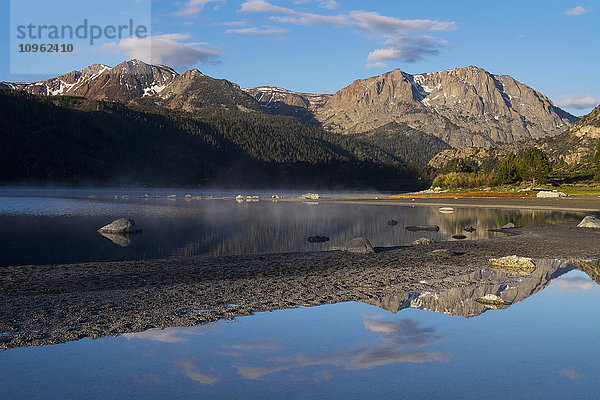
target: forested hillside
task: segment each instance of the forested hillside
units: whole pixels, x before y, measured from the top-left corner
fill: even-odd
[[[398,190],[427,186],[427,180],[417,168],[408,168],[402,159],[374,145],[341,135],[329,134],[317,126],[304,124],[295,118],[255,112],[233,111],[226,113],[187,113],[139,103],[128,106],[119,103],[65,96],[38,96],[12,90],[0,90],[0,107],[3,117],[0,123],[0,180],[4,183],[40,183],[170,185],[232,185],[366,187]]]

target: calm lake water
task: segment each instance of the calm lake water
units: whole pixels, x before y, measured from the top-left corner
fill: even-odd
[[[0,399],[389,399],[598,399],[600,388],[600,320],[597,312],[600,301],[600,287],[590,277],[567,262],[548,260],[540,263],[531,277],[520,277],[507,285],[490,283],[491,272],[475,272],[482,284],[438,292],[411,293],[409,304],[404,293],[379,299],[375,294],[367,304],[354,302],[263,313],[186,328],[176,327],[48,346],[16,348],[0,351]],[[375,246],[401,246],[423,236],[445,241],[468,225],[477,228],[468,238],[482,238],[497,234],[486,231],[513,221],[517,225],[578,220],[582,216],[575,213],[457,208],[447,214],[434,207],[284,202],[181,199],[187,192],[158,191],[141,200],[145,191],[4,190],[0,194],[0,265],[36,264],[80,261],[134,259],[201,254],[235,254],[328,249],[356,236],[367,236]],[[133,217],[145,232],[116,244],[95,230],[118,217]],[[474,300],[488,293],[500,293],[513,304],[502,310],[490,309]],[[408,232],[403,227],[418,224],[439,224],[440,232]],[[329,235],[330,242],[315,245],[306,241],[309,235]],[[195,195],[234,196],[238,193],[191,193]],[[176,200],[151,196],[177,194]],[[391,217],[399,222],[396,227],[386,224]],[[285,193],[287,198],[301,193]]]
[[[372,305],[349,303],[271,312],[188,328],[171,328],[50,346],[19,348],[0,352],[0,398],[15,399],[307,399],[597,399],[600,392],[600,343],[598,311],[600,287],[581,271],[571,270],[552,280],[546,289],[503,310],[490,310],[472,318],[410,308],[404,309],[395,314]]]
[[[430,237],[437,241],[451,239],[452,234],[463,233],[471,240],[499,234],[487,231],[510,222],[520,225],[535,223],[554,223],[581,219],[580,214],[523,210],[503,210],[464,208],[456,208],[450,213],[444,213],[437,207],[348,204],[316,202],[252,201],[183,199],[186,193],[196,196],[222,196],[235,197],[239,191],[193,191],[162,189],[136,189],[132,190],[21,189],[0,188],[0,265],[12,265],[148,259],[174,256],[219,255],[327,250],[358,236],[367,237],[375,247],[406,246],[421,237]],[[144,233],[130,237],[120,236],[108,238],[97,233],[97,229],[120,217],[133,218]],[[440,226],[440,232],[408,232],[404,226],[430,224]],[[317,235],[329,236],[330,241],[323,243],[309,243],[306,238]],[[278,192],[285,197],[298,197],[302,192]],[[270,198],[273,192],[243,193]],[[462,228],[471,226],[477,229],[473,233],[464,232]],[[390,226],[386,223],[391,219],[398,221],[398,225]],[[176,194],[176,199],[165,197]],[[335,194],[321,193],[325,197]]]

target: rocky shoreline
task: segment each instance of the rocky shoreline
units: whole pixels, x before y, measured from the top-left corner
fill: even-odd
[[[598,281],[596,260],[600,258],[600,232],[595,229],[577,228],[574,224],[532,226],[511,229],[511,236],[474,241],[452,241],[419,246],[392,248],[376,248],[375,254],[354,254],[341,251],[217,257],[194,257],[139,261],[86,263],[66,265],[0,267],[0,349],[26,346],[62,343],[88,337],[93,338],[174,326],[188,326],[265,311],[352,301],[358,301],[376,305],[395,311],[410,305],[420,293],[431,292],[447,293],[451,290],[484,294],[481,290],[468,288],[493,287],[515,281],[516,275],[510,272],[491,272],[488,259],[512,254],[537,259],[551,260],[565,271],[577,264],[593,271],[587,273]],[[534,285],[544,287],[550,279],[535,278],[541,282]],[[465,311],[465,316],[480,314],[481,310]],[[552,271],[543,276],[554,276]]]

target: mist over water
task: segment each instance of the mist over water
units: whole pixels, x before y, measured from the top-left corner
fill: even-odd
[[[188,191],[147,190],[141,189],[124,191],[67,189],[57,190],[30,188],[20,192],[15,189],[0,191],[0,265],[13,265],[149,259],[176,256],[257,254],[264,253],[329,250],[359,236],[367,237],[375,247],[409,246],[416,238],[429,237],[437,241],[450,240],[452,234],[463,233],[471,240],[499,235],[488,231],[510,222],[520,225],[535,223],[557,223],[581,218],[575,213],[566,213],[523,210],[501,210],[466,208],[456,208],[450,213],[443,213],[436,207],[348,204],[320,202],[250,201],[234,201],[236,191],[191,192],[196,196],[228,196],[228,200],[191,200],[183,198]],[[132,218],[144,230],[142,234],[131,236],[102,236],[97,229],[121,217]],[[408,232],[404,226],[424,224],[440,225],[440,232]],[[317,235],[328,236],[330,240],[324,243],[309,243],[306,238]],[[463,227],[476,227],[474,233],[464,232]],[[386,223],[391,219],[398,221],[398,225],[391,226]],[[253,192],[265,198],[270,192]],[[301,193],[286,193],[282,196],[291,197]],[[176,194],[177,198],[165,198],[169,194]]]

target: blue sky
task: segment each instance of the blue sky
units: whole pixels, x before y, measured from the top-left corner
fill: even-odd
[[[292,0],[185,0],[179,1],[153,0],[151,4],[151,50],[147,39],[100,40],[92,47],[75,55],[52,58],[52,67],[63,73],[97,62],[113,65],[131,58],[174,66],[180,72],[195,67],[210,76],[227,79],[245,87],[273,85],[299,91],[329,93],[346,86],[356,79],[377,75],[397,67],[412,74],[475,65],[497,74],[508,74],[549,96],[559,105],[576,115],[584,115],[600,102],[600,82],[597,77],[600,60],[600,42],[597,31],[600,24],[600,6],[594,7],[594,1],[457,1],[424,0],[418,1]],[[109,7],[110,1],[88,1],[61,0],[50,3],[57,9],[70,10],[69,17],[76,21],[86,18],[124,19],[126,8],[139,6],[146,0],[121,0]],[[31,81],[56,75],[56,73],[10,74],[10,45],[9,4],[4,2],[0,20],[2,29],[0,81]],[[52,23],[40,0],[10,0],[27,7],[32,19]],[[31,58],[33,67],[50,66],[49,62]]]

